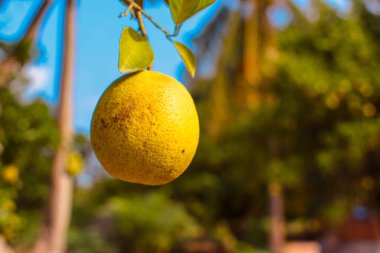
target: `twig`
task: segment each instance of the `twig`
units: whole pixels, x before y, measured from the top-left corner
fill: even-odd
[[[180,27],[181,29],[182,24],[177,25],[175,26],[175,30],[173,34],[171,35],[168,36],[170,37],[174,37],[178,36],[178,35],[180,31]]]
[[[132,10],[133,8],[133,6],[129,6],[128,9],[119,15],[119,18],[121,18],[128,15]]]
[[[138,21],[140,30],[143,36],[147,38],[147,35],[145,27],[142,16],[141,11],[137,10],[135,10],[136,17]]]
[[[154,25],[165,34],[165,35],[168,39],[170,36],[169,32],[166,30],[161,26],[149,15],[145,12],[143,11],[140,12]]]
[[[136,13],[139,12],[150,21],[153,25],[164,33],[166,37],[170,40],[171,37],[176,37],[178,34],[180,30],[181,25],[176,25],[175,30],[176,31],[172,34],[171,34],[165,29],[160,25],[148,14],[135,2],[131,0],[120,0],[129,7],[132,6],[136,11]]]
[[[136,9],[135,8],[135,12],[139,25],[142,35],[148,39],[145,27],[142,16],[141,12],[142,14],[141,8],[140,10]],[[152,70],[152,65],[150,65],[149,67],[148,65],[148,70]]]

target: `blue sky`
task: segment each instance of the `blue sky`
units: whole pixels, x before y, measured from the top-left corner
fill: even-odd
[[[89,133],[91,117],[97,101],[103,92],[110,83],[121,75],[118,71],[118,45],[121,32],[124,26],[137,27],[135,22],[127,18],[118,18],[119,14],[125,10],[125,6],[116,0],[95,0],[91,1],[81,0],[78,2],[77,19],[77,31],[75,73],[74,108],[74,126],[77,131]],[[58,100],[59,66],[61,61],[63,5],[64,1],[58,0],[51,8],[43,24],[38,43],[38,47],[41,53],[34,63],[26,68],[25,73],[31,80],[31,84],[27,94],[27,98],[42,97],[53,106]],[[0,39],[8,41],[14,41],[18,39],[23,31],[25,25],[38,4],[39,1],[11,0],[0,11]],[[181,80],[182,62],[172,44],[168,42],[162,33],[146,20],[148,35],[155,53],[154,70],[162,72]],[[183,26],[177,39],[192,48],[191,37],[199,33],[205,23],[212,15],[220,5],[221,0],[216,4],[188,20]],[[158,3],[153,5],[148,5],[146,11],[167,30],[172,31],[174,27],[169,10],[165,5]]]
[[[121,32],[124,26],[131,26],[136,28],[136,24],[128,18],[118,18],[119,14],[125,10],[125,6],[117,0],[79,0],[77,14],[77,31],[74,94],[74,126],[77,131],[89,134],[91,117],[97,101],[103,92],[110,83],[121,75],[118,71],[118,45]],[[61,58],[62,36],[63,0],[56,0],[43,24],[38,43],[38,47],[41,53],[33,63],[25,69],[25,73],[30,79],[31,83],[27,92],[26,98],[43,97],[50,105],[55,105],[58,97],[59,69]],[[5,0],[5,5],[0,10],[0,39],[7,41],[16,41],[23,31],[25,25],[38,4],[39,0]],[[180,80],[183,67],[181,60],[171,43],[166,40],[162,33],[146,20],[148,34],[155,53],[154,70],[162,72]],[[199,33],[208,21],[221,5],[223,0],[218,0],[215,4],[185,22],[177,39],[192,48],[191,38]],[[172,31],[174,26],[170,16],[169,8],[159,2],[154,5],[148,5],[146,11],[167,30]],[[273,19],[278,26],[286,24],[289,18],[288,14],[282,10],[273,10]],[[329,0],[335,7],[343,9],[347,8],[347,0]],[[305,6],[307,0],[293,0],[300,6]],[[225,0],[226,4],[233,1]]]

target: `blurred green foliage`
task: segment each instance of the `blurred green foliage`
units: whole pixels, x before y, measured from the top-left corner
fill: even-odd
[[[51,159],[59,139],[58,132],[53,118],[46,103],[40,100],[37,100],[30,103],[23,103],[7,87],[0,88],[0,142],[1,152],[0,167],[2,186],[0,189],[1,195],[1,206],[0,231],[7,238],[15,242],[21,239],[19,235],[14,231],[32,231],[31,225],[35,225],[31,218],[38,214],[41,219],[41,211],[45,203],[49,190],[49,184],[45,183],[50,181],[50,169]],[[28,211],[23,215],[21,214],[22,210]]]
[[[289,222],[302,218],[306,222],[316,219],[316,226],[305,226],[298,236],[310,233],[316,234],[339,223],[355,205],[364,205],[373,212],[377,210],[380,191],[377,185],[380,179],[377,169],[380,165],[380,154],[378,110],[380,105],[379,88],[379,16],[369,11],[361,1],[353,1],[353,10],[343,16],[321,1],[315,1],[316,20],[292,8],[292,21],[286,29],[276,32],[278,52],[271,50],[271,44],[262,40],[258,43],[267,43],[272,60],[265,60],[268,53],[263,45],[259,67],[260,81],[249,85],[242,77],[244,65],[244,41],[247,35],[245,19],[236,20],[234,11],[224,22],[217,20],[207,31],[236,29],[236,33],[225,38],[222,45],[222,56],[216,57],[216,71],[213,78],[195,84],[194,91],[197,98],[203,132],[198,154],[189,173],[200,174],[210,173],[218,179],[212,189],[213,202],[207,202],[212,225],[220,219],[227,220],[236,238],[265,247],[268,230],[268,194],[266,189],[269,182],[274,181],[281,183],[285,188],[285,199],[286,217]],[[206,53],[216,36],[206,32],[198,41],[203,49],[204,61],[209,61]],[[198,193],[201,197],[198,202],[207,199],[208,192]],[[240,106],[246,100],[245,107]]]
[[[52,160],[60,138],[55,118],[48,104],[40,99],[29,101],[21,97],[28,81],[20,71],[0,85],[0,233],[11,245],[28,246],[33,243],[41,222],[44,216],[50,189],[51,171]],[[31,60],[32,55],[28,49],[32,45],[21,42],[14,46],[1,43],[0,50],[5,54],[16,54],[16,60],[23,64]],[[81,156],[87,156],[91,150],[88,138],[76,133],[72,149],[76,159],[74,164],[78,167],[81,162]]]
[[[178,203],[174,203],[162,192],[157,192],[139,196],[131,196],[128,198],[121,198],[115,197],[110,199],[102,212],[102,216],[111,217],[114,229],[108,231],[104,231],[106,237],[111,237],[114,243],[123,241],[124,247],[120,250],[136,252],[168,252],[174,247],[173,243],[178,242],[189,237],[196,235],[199,229],[192,217],[189,216],[184,208]]]

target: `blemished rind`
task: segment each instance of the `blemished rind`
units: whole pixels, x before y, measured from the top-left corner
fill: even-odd
[[[199,121],[197,113],[192,97],[184,86],[173,78],[158,72],[150,71],[142,71],[126,75],[116,80],[108,87],[99,100],[93,115],[91,127],[91,142],[96,155],[100,163],[110,175],[124,181],[149,185],[161,185],[169,182],[180,176],[188,167],[195,154],[199,139]]]

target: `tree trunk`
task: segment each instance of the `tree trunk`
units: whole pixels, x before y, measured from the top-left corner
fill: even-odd
[[[58,106],[58,122],[61,135],[61,141],[58,149],[55,155],[53,163],[51,189],[48,214],[47,215],[34,248],[34,253],[64,253],[66,246],[66,236],[70,221],[71,215],[72,196],[73,186],[73,181],[71,177],[66,171],[67,154],[70,148],[72,137],[72,102],[74,49],[74,35],[75,12],[76,4],[75,0],[66,0],[66,9],[65,20],[64,39],[61,86],[60,87],[60,96]]]
[[[30,24],[20,41],[18,42],[19,46],[21,44],[32,45],[36,39],[39,29],[48,9],[52,2],[52,0],[44,0],[43,2],[37,11]],[[19,70],[22,64],[18,60],[13,52],[9,53],[0,64],[0,87],[4,85],[12,76],[16,72]]]
[[[268,188],[270,203],[270,218],[271,222],[270,233],[270,249],[272,253],[280,253],[284,245],[284,241],[285,241],[284,237],[285,233],[284,227],[283,206],[283,193],[281,184],[275,182],[271,182]]]
[[[14,249],[9,246],[6,241],[5,238],[3,238],[0,234],[0,252],[3,253],[15,253]]]
[[[260,80],[259,65],[260,67],[260,54],[264,53],[260,49],[260,40],[263,39],[260,35],[260,29],[261,21],[262,16],[260,15],[259,11],[263,11],[259,7],[259,1],[255,0],[246,1],[246,0],[241,2],[243,3],[242,7],[246,9],[250,8],[252,9],[251,13],[244,18],[244,41],[243,43],[244,47],[243,62],[243,66],[242,70],[244,78],[249,84],[254,86],[258,84]]]

